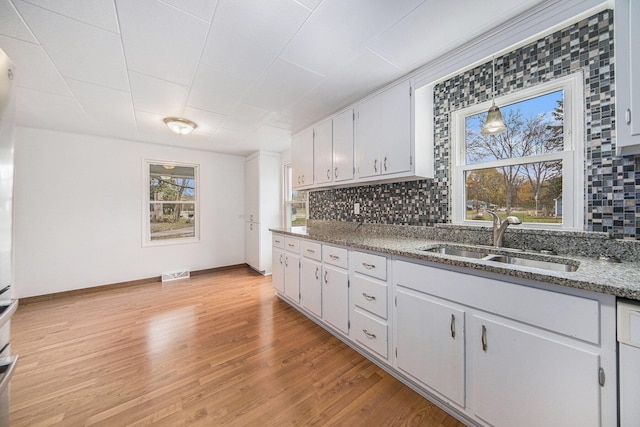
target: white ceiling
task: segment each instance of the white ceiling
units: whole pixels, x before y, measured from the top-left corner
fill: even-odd
[[[0,0],[0,46],[16,63],[17,125],[111,137],[244,155],[256,150],[282,151],[290,146],[290,135],[335,112],[396,79],[519,16],[543,0],[121,0]],[[195,121],[199,127],[189,136],[175,136],[162,124],[163,117],[180,116]]]

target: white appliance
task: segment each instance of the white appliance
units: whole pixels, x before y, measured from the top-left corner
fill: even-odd
[[[17,301],[12,300],[12,259],[13,175],[13,139],[15,118],[14,65],[0,48],[0,426],[7,426],[9,422],[9,384],[15,368],[17,356],[11,356],[10,345],[10,320],[17,307]]]
[[[640,309],[640,301],[619,300],[617,306],[617,332],[619,344],[619,387],[620,427],[636,427],[640,425]]]

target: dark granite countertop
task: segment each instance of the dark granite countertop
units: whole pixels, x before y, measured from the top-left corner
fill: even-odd
[[[491,231],[483,227],[475,227],[471,230],[464,231],[465,227],[455,227],[448,225],[431,227],[387,226],[366,225],[362,227],[355,223],[315,222],[311,226],[291,229],[272,229],[272,231],[291,236],[408,258],[451,266],[467,268],[514,278],[530,280],[633,299],[640,300],[640,261],[637,257],[640,244],[634,241],[613,241],[600,233],[568,232],[544,232],[537,230],[533,233],[538,236],[543,235],[544,245],[559,255],[528,251],[536,243],[526,246],[527,252],[522,253],[523,246],[511,245],[515,249],[486,247],[494,253],[515,254],[532,259],[566,261],[574,264],[579,263],[578,271],[570,272],[545,270],[537,268],[506,264],[488,260],[474,259],[425,251],[424,249],[444,244],[462,247],[491,242],[483,235]],[[523,229],[512,234],[512,243],[528,239],[515,234],[527,234]],[[593,252],[585,253],[585,246]],[[574,245],[573,250],[565,245]],[[480,232],[484,234],[479,237],[475,236]]]

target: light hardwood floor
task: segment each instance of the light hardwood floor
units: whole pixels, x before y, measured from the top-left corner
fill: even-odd
[[[263,277],[246,268],[236,268],[166,284],[152,283],[66,296],[20,306],[12,320],[12,353],[21,355],[11,386],[11,426],[134,426],[147,425],[248,426],[327,425],[350,426],[428,426],[458,427],[462,425],[273,295],[270,277]]]

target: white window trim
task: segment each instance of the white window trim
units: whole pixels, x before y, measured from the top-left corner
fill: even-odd
[[[496,98],[495,103],[499,106],[512,104],[520,101],[564,89],[564,151],[527,157],[526,163],[561,159],[563,163],[563,224],[533,223],[525,223],[519,226],[526,228],[575,230],[583,230],[584,224],[585,194],[584,153],[585,148],[584,115],[584,77],[582,72],[576,72],[568,76],[560,78]],[[450,177],[452,193],[452,223],[475,226],[487,226],[491,221],[466,220],[466,216],[464,172],[469,170],[491,168],[510,164],[521,163],[506,159],[470,165],[465,165],[465,117],[489,110],[493,100],[489,100],[451,113],[452,172]]]
[[[142,206],[142,247],[152,247],[174,245],[179,244],[200,243],[200,187],[199,164],[186,163],[170,161],[147,159],[143,159],[143,166],[142,170],[144,171],[142,178],[143,189]],[[150,199],[150,187],[149,183],[150,173],[150,164],[159,165],[168,165],[190,167],[194,167],[195,187],[195,221],[194,237],[158,240],[152,241],[151,239],[149,209]]]

